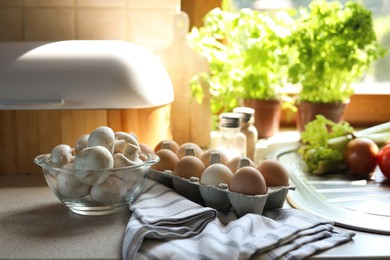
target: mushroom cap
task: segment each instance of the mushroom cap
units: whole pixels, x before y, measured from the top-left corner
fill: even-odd
[[[90,185],[83,183],[74,176],[76,175],[70,174],[66,174],[62,173],[57,175],[57,188],[60,194],[61,193],[64,197],[69,198],[74,198],[74,199],[83,197],[87,195],[90,189]]]
[[[88,146],[88,142],[89,134],[85,134],[81,136],[80,136],[76,142],[75,146],[75,150],[76,154],[80,152],[82,150]]]
[[[113,154],[119,153],[123,153],[124,150],[126,145],[126,141],[124,140],[115,140],[114,143],[114,152]]]
[[[108,169],[113,168],[114,162],[113,157],[110,151],[106,147],[102,146],[91,146],[93,147],[88,147],[84,149],[75,157],[74,162],[74,169],[81,170],[93,170]]]
[[[92,186],[90,193],[91,197],[95,200],[102,203],[109,204],[114,203],[118,201],[125,195],[127,190],[126,188],[126,184],[120,179],[116,177],[110,177],[104,182],[103,183]]]
[[[117,168],[130,166],[137,165],[143,163],[143,162],[139,160],[135,161],[133,161],[126,157],[124,154],[120,153],[117,153],[113,155],[114,161],[114,168]]]
[[[104,126],[102,126],[97,128],[91,132],[87,141],[88,147],[98,146],[102,146],[107,148],[110,151],[111,155],[114,151],[115,141],[115,135],[113,131],[110,127]]]
[[[64,144],[60,144],[56,146],[55,146],[51,152],[49,160],[51,165],[55,166],[56,167],[62,167],[67,164],[71,163],[73,159],[72,150],[72,148],[68,145]]]
[[[115,132],[114,135],[116,140],[125,140],[127,144],[128,143],[132,144],[136,146],[139,146],[139,144],[135,136],[130,133],[123,132],[121,131],[117,131],[119,132]]]

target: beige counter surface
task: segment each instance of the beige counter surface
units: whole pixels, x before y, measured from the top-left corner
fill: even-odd
[[[73,213],[59,201],[47,186],[42,176],[0,176],[0,259],[121,259],[121,245],[125,228],[130,216],[130,211],[125,210],[116,214],[105,216],[82,216]]]
[[[30,175],[26,176],[20,175],[0,175],[0,259],[121,259],[121,245],[126,225],[130,217],[130,212],[126,210],[107,216],[80,216],[69,211],[50,191],[41,175]],[[313,258],[329,259],[328,258],[338,259],[342,257],[346,259],[360,259],[390,258],[390,236],[358,232],[353,241],[317,255]]]

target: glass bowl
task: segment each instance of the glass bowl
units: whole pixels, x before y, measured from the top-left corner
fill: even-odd
[[[105,215],[117,212],[128,206],[134,201],[141,192],[146,177],[150,166],[158,162],[160,158],[154,154],[143,154],[145,158],[141,164],[113,169],[95,170],[84,171],[72,169],[71,166],[60,168],[50,165],[49,160],[50,154],[44,154],[36,157],[34,161],[37,165],[41,166],[47,183],[50,188],[60,201],[64,203],[69,209],[75,213],[83,215]]]

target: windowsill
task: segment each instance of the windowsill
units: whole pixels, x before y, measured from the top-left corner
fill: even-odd
[[[350,101],[344,113],[343,120],[347,121],[353,126],[362,127],[366,127],[390,121],[390,110],[387,109],[390,103],[390,83],[359,83],[355,85],[355,94],[351,96]],[[295,126],[296,118],[295,120],[296,115],[291,115],[291,112],[286,111],[282,111],[281,120],[281,126],[289,126],[287,127]],[[290,93],[292,94],[297,93],[295,89],[292,86]]]
[[[353,84],[355,91],[354,95],[390,95],[390,82],[375,83],[371,82],[367,82],[365,83],[357,83]],[[295,95],[299,92],[298,91],[297,87],[293,85],[287,87],[287,93],[292,94],[290,95]]]
[[[390,95],[390,83],[356,83],[358,84],[354,84],[355,90],[355,95]]]

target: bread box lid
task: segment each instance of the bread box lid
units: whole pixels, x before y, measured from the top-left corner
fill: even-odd
[[[166,69],[157,57],[141,46],[125,41],[97,40],[70,40],[72,41],[49,42],[0,42],[0,110],[37,109],[117,109],[154,107],[171,103],[174,97],[172,84]]]

